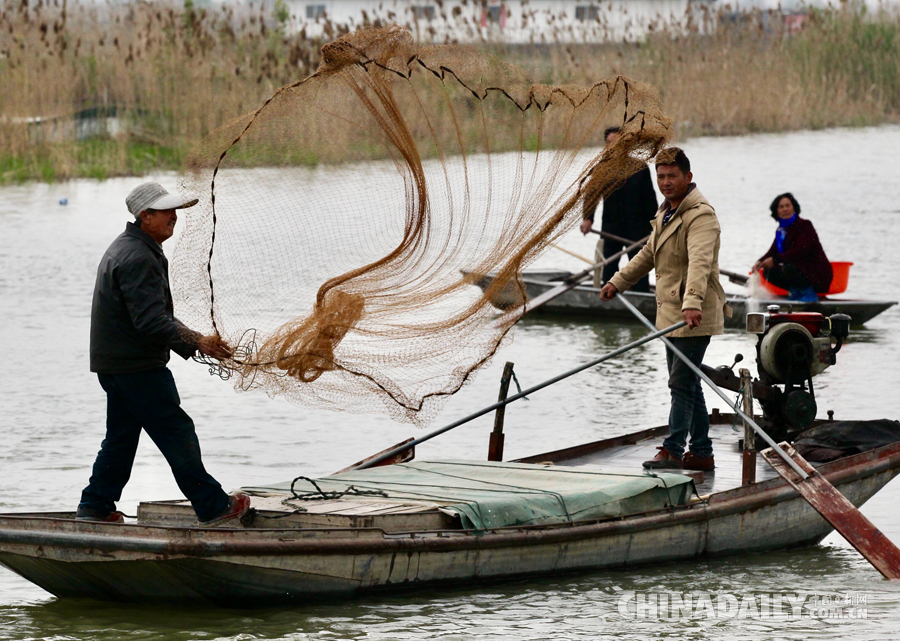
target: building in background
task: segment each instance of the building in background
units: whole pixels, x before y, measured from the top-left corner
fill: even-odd
[[[764,23],[775,21],[772,25],[788,22],[796,29],[803,19],[798,17],[810,3],[778,3],[774,0],[740,0],[726,4],[716,0],[349,0],[278,0],[287,6],[291,15],[291,28],[313,37],[329,34],[330,28],[354,29],[365,24],[397,24],[408,27],[420,42],[451,42],[469,43],[491,41],[517,44],[638,41],[654,30],[666,29],[672,32],[707,32],[723,22],[744,20],[745,16],[758,15]]]

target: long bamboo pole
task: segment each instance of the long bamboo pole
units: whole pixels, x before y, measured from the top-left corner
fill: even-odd
[[[398,454],[426,441],[517,400],[580,372],[606,361],[682,327],[686,326],[686,322],[682,321],[659,331],[654,327],[652,333],[617,349],[605,355],[586,363],[495,403],[476,412],[416,439],[407,442],[395,448],[370,459],[352,469],[367,469],[391,458]]]

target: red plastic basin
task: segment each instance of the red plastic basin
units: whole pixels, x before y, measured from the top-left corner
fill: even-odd
[[[850,267],[855,263],[851,262],[831,262],[833,273],[833,278],[829,289],[825,295],[833,295],[842,293],[846,291],[848,284]],[[766,280],[763,274],[763,269],[759,273],[761,285],[769,292],[778,296],[789,296],[787,291],[774,285]]]

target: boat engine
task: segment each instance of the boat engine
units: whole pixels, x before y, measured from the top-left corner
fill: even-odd
[[[762,426],[776,441],[789,440],[812,425],[817,413],[813,378],[836,363],[836,356],[849,332],[850,316],[840,313],[827,317],[815,312],[783,312],[778,305],[770,305],[765,313],[748,313],[746,321],[747,332],[758,335],[756,348],[758,377],[753,383],[753,397],[759,400],[763,410]],[[719,386],[740,391],[739,379],[732,371],[733,367],[703,368]]]

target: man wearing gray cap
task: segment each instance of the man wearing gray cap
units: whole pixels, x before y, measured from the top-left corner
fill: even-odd
[[[186,200],[168,192],[157,183],[143,183],[126,197],[126,206],[135,219],[108,248],[99,265],[94,292],[91,317],[90,364],[107,396],[107,431],[94,464],[89,484],[84,490],[75,515],[78,520],[122,522],[125,517],[114,506],[130,476],[141,430],[145,430],[166,458],[182,492],[190,500],[201,525],[236,524],[250,507],[250,497],[240,492],[229,496],[204,468],[193,422],[182,408],[173,377],[167,366],[171,349],[187,360],[197,352],[220,360],[231,357],[231,348],[218,336],[204,336],[189,329],[175,318],[168,280],[168,263],[160,245],[173,235],[177,217],[176,210],[196,205],[197,199]]]

